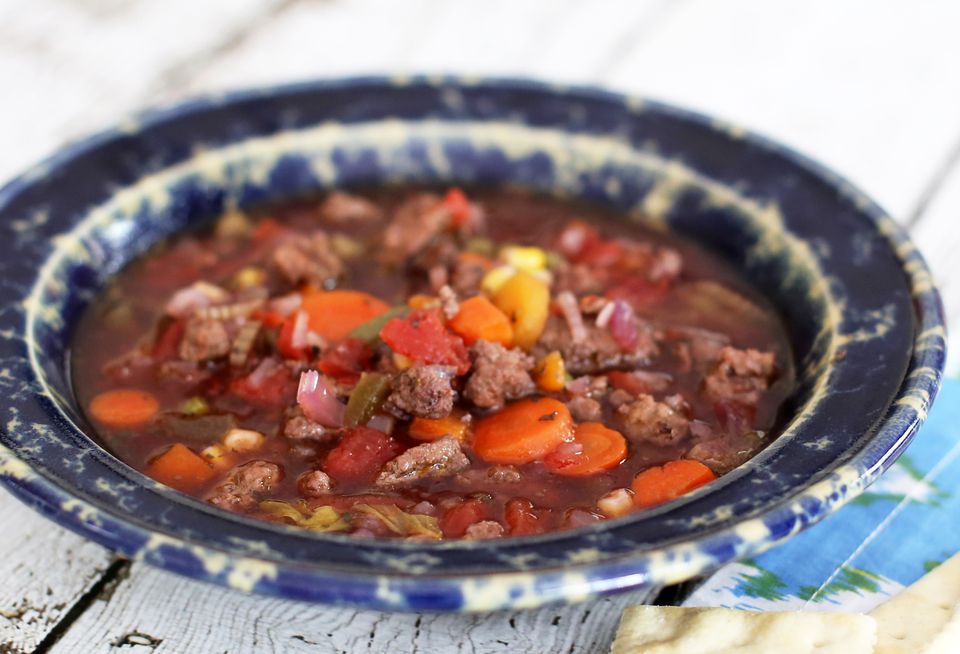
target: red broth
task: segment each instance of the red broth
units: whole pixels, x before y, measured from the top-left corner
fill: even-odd
[[[324,532],[345,532],[361,537],[494,538],[566,529],[641,510],[686,493],[743,463],[772,440],[779,408],[793,386],[791,356],[782,327],[770,305],[724,263],[691,242],[629,222],[606,210],[512,190],[431,191],[391,189],[287,203],[252,215],[227,214],[206,231],[184,234],[158,246],[123,270],[82,317],[73,346],[75,390],[103,443],[122,461],[166,484],[229,511]]]

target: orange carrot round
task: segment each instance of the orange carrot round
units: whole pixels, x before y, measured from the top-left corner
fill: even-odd
[[[344,339],[352,329],[384,313],[390,309],[389,305],[373,296],[359,291],[338,290],[326,292],[322,291],[309,292],[304,296],[301,308],[307,312],[309,320],[309,329],[327,340],[336,341]]]
[[[181,443],[176,443],[162,454],[153,459],[149,464],[146,470],[147,475],[159,482],[183,492],[191,493],[201,489],[205,483],[215,475],[215,470],[200,456]]]
[[[570,476],[590,476],[619,465],[627,455],[627,442],[621,434],[597,422],[586,422],[577,425],[573,442],[582,445],[582,451],[574,457],[564,457],[556,459],[547,458],[548,467],[553,473]]]
[[[91,402],[89,406],[89,413],[97,421],[110,427],[119,428],[130,428],[139,426],[150,420],[159,410],[159,402],[153,394],[145,391],[134,389],[117,389],[98,394]]]
[[[499,412],[477,421],[474,432],[473,449],[483,460],[491,463],[522,464],[541,459],[570,438],[573,432],[573,422],[570,412],[563,403],[551,398],[538,398],[517,401]]]
[[[480,339],[498,343],[506,347],[511,347],[513,340],[513,329],[509,318],[487,298],[481,295],[476,295],[460,303],[459,312],[448,323],[449,328],[462,337],[466,344],[470,345]]]
[[[634,479],[632,486],[634,493],[634,502],[637,506],[647,508],[674,499],[716,479],[715,475],[706,465],[694,460],[682,459],[668,462],[661,466],[650,468],[639,473]]]

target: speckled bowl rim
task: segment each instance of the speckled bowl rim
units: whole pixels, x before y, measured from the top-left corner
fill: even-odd
[[[528,607],[556,601],[576,601],[627,588],[675,583],[696,576],[732,560],[760,553],[819,520],[852,499],[887,468],[911,440],[937,394],[943,367],[946,335],[939,297],[923,260],[904,232],[881,208],[837,174],[790,149],[748,131],[692,112],[589,88],[553,87],[523,80],[469,80],[469,85],[513,85],[564,94],[588,96],[656,110],[710,129],[727,132],[771,152],[832,185],[874,223],[903,264],[903,272],[913,292],[916,326],[911,363],[891,409],[866,447],[824,479],[788,497],[763,516],[755,517],[624,560],[574,565],[565,570],[528,571],[471,575],[363,575],[297,567],[200,545],[143,528],[77,498],[41,474],[5,446],[0,449],[0,480],[17,496],[68,528],[135,559],[143,559],[180,574],[208,579],[240,589],[297,596],[297,583],[288,577],[286,586],[259,583],[276,577],[278,566],[303,575],[307,583],[323,582],[332,601],[389,609],[485,610]],[[270,93],[365,83],[408,84],[430,82],[421,77],[402,80],[358,78],[331,82],[312,82],[236,93],[185,102],[171,108],[148,112],[135,120],[140,126],[159,123],[213,103],[221,105]],[[50,170],[122,133],[113,129],[67,147],[0,190],[0,205],[31,183],[36,170]],[[784,511],[797,518],[795,530],[772,537],[763,522],[765,515]],[[533,585],[535,594],[503,594],[500,590]],[[459,605],[444,605],[448,593],[463,598]],[[695,554],[696,549],[717,552],[709,561]],[[203,574],[198,574],[197,560],[203,561]],[[737,548],[728,548],[731,541],[738,541]]]

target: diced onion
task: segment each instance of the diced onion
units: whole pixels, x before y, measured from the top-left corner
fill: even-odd
[[[204,281],[199,281],[174,293],[166,305],[165,310],[169,315],[176,317],[188,317],[200,309],[219,303],[227,301],[230,297],[226,290]]]
[[[256,389],[260,388],[264,382],[283,366],[276,359],[270,358],[262,360],[258,366],[247,376],[247,383],[251,388]]]
[[[269,302],[268,307],[271,312],[278,314],[283,317],[287,317],[295,311],[300,308],[303,299],[301,293],[292,293],[274,299]]]
[[[298,350],[309,347],[309,321],[307,313],[302,310],[298,310],[295,316],[291,336],[291,347]]]
[[[635,350],[639,341],[639,328],[636,316],[631,306],[623,300],[616,300],[612,303],[614,307],[611,315],[608,327],[611,334],[622,350],[627,351]]]
[[[368,422],[367,426],[387,434],[391,434],[395,428],[396,420],[392,416],[381,414],[374,415]]]
[[[615,305],[613,302],[608,302],[603,307],[598,314],[595,323],[598,328],[606,328],[614,311]]]
[[[307,418],[324,426],[333,427],[341,427],[344,423],[345,405],[337,399],[333,383],[314,369],[302,372],[301,375],[297,395],[297,401]]]
[[[584,341],[587,337],[587,333],[581,316],[579,305],[575,296],[569,291],[564,291],[557,295],[556,302],[562,312],[570,330],[572,342],[577,343]]]

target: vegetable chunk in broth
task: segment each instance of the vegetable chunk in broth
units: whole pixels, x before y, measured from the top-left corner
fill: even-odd
[[[609,211],[514,190],[448,190],[388,189],[366,193],[337,192],[248,215],[233,212],[220,217],[211,228],[164,242],[122,271],[83,316],[73,343],[75,390],[101,440],[118,458],[160,482],[226,510],[313,531],[422,539],[489,539],[571,528],[648,509],[692,491],[741,464],[765,446],[792,385],[792,363],[783,330],[771,307],[724,263],[689,242],[626,222]]]

